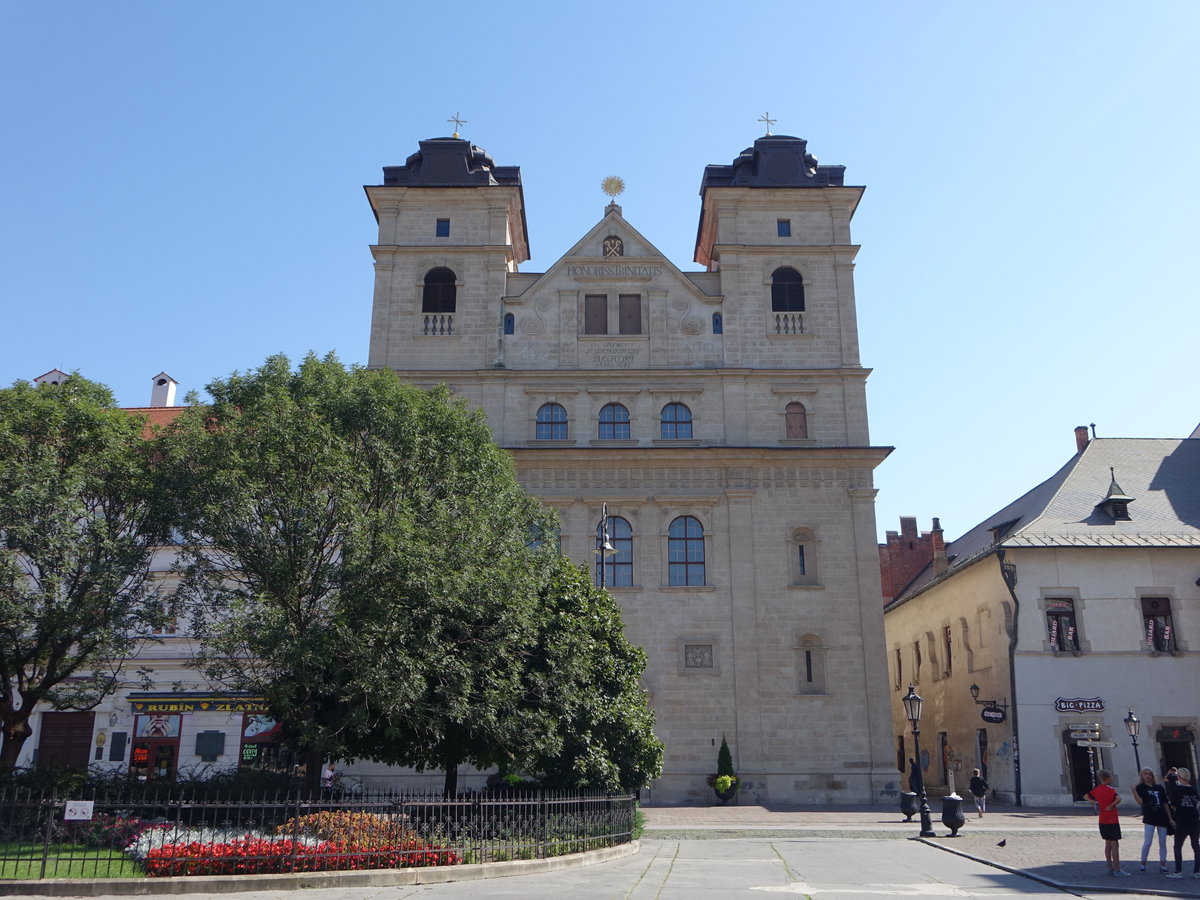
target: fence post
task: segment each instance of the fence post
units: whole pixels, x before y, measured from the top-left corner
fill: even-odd
[[[48,861],[48,857],[54,813],[58,800],[56,795],[52,795],[50,802],[46,804],[44,792],[41,796],[41,801],[40,806],[46,810],[47,817],[44,832],[41,865],[40,870],[39,879],[45,879]]]

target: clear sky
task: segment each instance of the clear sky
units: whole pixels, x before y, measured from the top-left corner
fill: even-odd
[[[952,538],[1057,470],[1074,452],[1073,425],[1095,422],[1099,436],[1187,437],[1200,418],[1196,395],[1200,103],[1200,2],[907,3],[790,0],[572,3],[231,2],[10,2],[0,7],[0,304],[0,384],[61,368],[109,384],[123,405],[148,404],[152,376],[164,369],[189,390],[278,352],[335,351],[347,362],[365,362],[372,289],[373,218],[361,188],[416,150],[418,139],[448,134],[455,111],[468,121],[461,133],[504,165],[521,165],[533,258],[522,270],[544,271],[603,215],[602,177],[624,177],[624,216],[680,267],[691,270],[702,169],[729,162],[763,132],[757,118],[769,110],[777,132],[803,137],[822,162],[847,166],[847,183],[868,185],[855,222],[858,312],[874,443],[898,448],[877,472],[879,532],[914,514],[926,530],[934,514]]]

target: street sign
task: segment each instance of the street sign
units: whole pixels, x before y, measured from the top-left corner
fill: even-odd
[[[1109,741],[1091,740],[1077,740],[1077,746],[1089,748],[1098,748],[1111,749],[1117,746],[1114,742]]]
[[[1072,739],[1083,740],[1092,740],[1099,739],[1100,735],[1099,731],[1095,730],[1078,730],[1070,732],[1070,736]]]
[[[1004,710],[1000,708],[992,706],[986,706],[981,711],[981,717],[983,721],[996,724],[1004,722],[1007,718]]]

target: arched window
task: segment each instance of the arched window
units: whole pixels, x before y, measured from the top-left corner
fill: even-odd
[[[660,437],[665,440],[680,439],[691,439],[693,435],[692,428],[692,413],[686,405],[678,402],[672,402],[662,408]]]
[[[805,310],[804,290],[802,277],[798,271],[790,267],[780,267],[772,273],[772,312],[801,312]]]
[[[723,334],[723,320],[722,313],[712,313],[712,332],[714,335]]]
[[[791,402],[786,405],[785,412],[786,438],[791,439],[808,439],[808,432],[807,414],[805,406],[798,402]]]
[[[566,410],[559,403],[546,403],[539,408],[536,418],[535,440],[566,440],[568,436],[568,422]]]
[[[630,418],[628,410],[622,405],[618,403],[611,403],[604,406],[600,411],[598,437],[603,440],[628,440],[630,436]]]
[[[700,522],[693,516],[681,516],[671,522],[668,531],[668,556],[669,584],[673,586],[705,586],[705,554],[703,528]]]
[[[444,267],[435,267],[425,275],[422,302],[422,313],[454,313],[456,309],[456,274],[451,270]]]
[[[513,335],[515,332],[515,319],[514,314],[508,313],[504,315],[503,326],[503,333],[506,335]]]
[[[798,694],[825,694],[825,656],[826,650],[819,636],[812,634],[805,634],[798,639],[794,648],[797,654],[798,682]]]
[[[817,544],[814,533],[809,528],[799,528],[794,530],[791,536],[791,584],[799,586],[810,586],[819,584]]]
[[[632,529],[630,523],[622,517],[610,516],[608,522],[609,540],[617,552],[603,561],[598,556],[595,569],[595,584],[600,585],[600,565],[605,566],[604,579],[607,586],[620,587],[629,587],[633,585],[633,548]],[[602,525],[597,525],[597,547],[602,542]]]

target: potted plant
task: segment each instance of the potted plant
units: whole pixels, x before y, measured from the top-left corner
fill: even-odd
[[[717,761],[717,772],[707,777],[707,784],[714,789],[715,795],[725,804],[736,795],[738,779],[734,772],[731,753],[726,740],[723,735]]]

